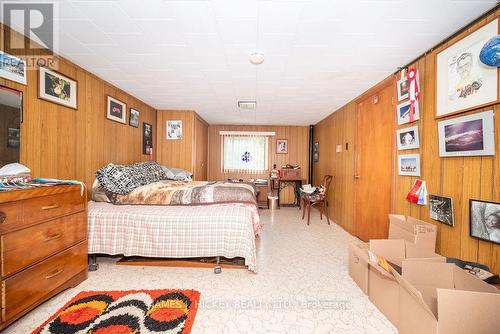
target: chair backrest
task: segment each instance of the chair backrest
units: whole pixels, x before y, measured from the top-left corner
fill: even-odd
[[[325,175],[321,183],[325,190],[325,197],[327,197],[328,192],[331,182],[333,178],[333,176],[329,175]]]

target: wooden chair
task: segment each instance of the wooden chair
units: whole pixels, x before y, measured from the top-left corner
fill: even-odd
[[[328,225],[330,225],[329,217],[328,212],[328,205],[327,201],[328,197],[327,195],[333,176],[329,175],[325,175],[321,183],[325,190],[323,194],[310,194],[302,193],[300,197],[300,204],[303,209],[302,219],[304,219],[305,214],[307,209],[307,225],[311,224],[310,223],[310,215],[311,207],[316,206],[320,213],[320,217],[321,221],[324,213],[327,219]]]

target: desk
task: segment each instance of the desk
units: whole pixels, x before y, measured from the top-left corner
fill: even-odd
[[[303,181],[302,179],[284,179],[278,178],[280,179],[273,179],[272,181],[272,185],[273,189],[277,190],[278,194],[278,207],[280,207],[280,196],[281,190],[288,186],[294,186],[295,201],[293,205],[295,206],[299,206],[300,208],[300,188],[302,187]]]

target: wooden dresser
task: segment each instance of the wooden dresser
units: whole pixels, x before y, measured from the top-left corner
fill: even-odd
[[[11,323],[51,297],[67,288],[76,286],[87,278],[87,206],[86,193],[81,194],[80,185],[62,185],[56,186],[5,192],[0,192],[0,256],[1,292],[2,296],[1,309],[0,331]]]

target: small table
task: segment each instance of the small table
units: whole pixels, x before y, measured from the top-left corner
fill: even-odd
[[[278,193],[278,207],[280,207],[280,196],[281,190],[287,187],[288,186],[294,186],[295,201],[293,205],[294,206],[299,206],[300,208],[300,188],[302,187],[303,181],[302,179],[287,179],[277,178],[279,179],[274,179],[272,185],[273,185],[273,189],[276,189]]]

